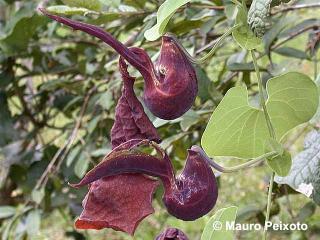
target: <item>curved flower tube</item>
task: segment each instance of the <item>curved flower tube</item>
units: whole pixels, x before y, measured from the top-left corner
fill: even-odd
[[[76,30],[80,30],[98,38],[102,40],[120,54],[123,58],[140,72],[144,79],[145,83],[144,94],[143,99],[150,111],[156,116],[163,119],[171,120],[179,117],[191,108],[197,94],[198,89],[196,73],[193,67],[185,53],[179,46],[173,38],[165,35],[162,39],[162,44],[158,60],[153,64],[146,51],[140,48],[134,48],[130,49],[118,41],[110,34],[102,30],[102,28],[89,24],[83,23],[59,16],[51,14],[44,9],[39,9],[43,14],[56,21],[71,27]]]
[[[99,164],[85,175],[85,177],[77,184],[72,184],[73,187],[80,187],[94,182],[102,178],[106,178],[119,175],[119,174],[138,173],[154,177],[158,177],[162,182],[165,190],[163,197],[163,201],[169,213],[177,218],[188,221],[194,220],[201,217],[206,214],[212,209],[216,202],[218,194],[218,190],[216,180],[212,170],[200,152],[200,147],[195,146],[188,150],[188,154],[185,166],[181,174],[176,177],[174,173],[172,164],[168,156],[156,143],[141,141],[140,143],[134,144],[126,150],[112,152]],[[147,144],[159,152],[162,156],[153,156],[139,151],[138,146],[146,146]]]

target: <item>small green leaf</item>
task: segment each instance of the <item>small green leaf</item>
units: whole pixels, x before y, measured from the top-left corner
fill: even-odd
[[[20,52],[21,51],[26,51],[30,38],[33,36],[37,29],[39,27],[49,21],[42,16],[35,14],[35,9],[23,8],[17,12],[14,16],[12,16],[10,20],[6,26],[6,32],[4,35],[0,35],[0,49],[2,49],[6,55],[10,56]]]
[[[181,133],[173,135],[165,139],[161,142],[161,147],[164,149],[166,149],[170,147],[175,142],[187,135],[188,132],[181,132]]]
[[[188,131],[190,128],[192,126],[198,122],[200,118],[198,114],[194,111],[192,110],[190,110],[182,116],[182,119],[180,123],[181,129],[184,131]]]
[[[69,153],[66,161],[66,166],[69,167],[70,167],[73,162],[79,154],[80,150],[81,150],[81,146],[79,145],[75,146]]]
[[[153,27],[146,31],[144,35],[146,39],[150,41],[154,41],[156,40],[164,34],[165,30],[166,27],[169,21],[176,11],[178,8],[191,1],[189,0],[166,0],[159,8],[157,14],[157,23]]]
[[[200,100],[205,101],[209,99],[210,97],[210,87],[213,85],[210,79],[207,75],[206,71],[198,66],[195,67],[195,68],[198,81],[198,96],[202,99]]]
[[[48,11],[55,14],[62,15],[74,15],[78,14],[81,15],[85,15],[89,13],[97,13],[86,8],[75,7],[71,7],[63,5],[57,5],[55,6],[51,6],[47,8]]]
[[[287,57],[291,57],[299,59],[309,59],[309,56],[305,53],[307,52],[303,51],[293,48],[289,47],[285,47],[281,48],[278,48],[273,51],[276,53]]]
[[[108,91],[102,94],[101,95],[97,103],[105,110],[110,110],[110,109],[114,104],[114,102],[113,97],[111,92]]]
[[[263,111],[248,105],[248,92],[246,87],[234,87],[228,91],[224,98],[214,112],[202,137],[201,143],[208,156],[230,156],[242,158],[254,158],[263,155],[266,141],[269,139],[269,134]],[[319,99],[318,90],[315,83],[306,75],[299,73],[289,73],[270,79],[267,84],[267,90],[269,97],[266,104],[273,125],[275,129],[277,140],[280,142],[287,132],[297,126],[310,120],[317,110]]]
[[[278,155],[272,158],[268,159],[267,158],[267,163],[270,168],[279,176],[283,177],[288,175],[290,171],[292,165],[292,161],[290,153],[287,151],[285,151],[282,155]]]
[[[238,7],[238,13],[236,19],[236,25],[240,24],[241,26],[232,33],[234,38],[241,47],[248,50],[252,50],[255,49],[261,45],[262,41],[260,38],[256,37],[254,33],[251,30],[247,23],[247,14],[245,10],[241,7]]]
[[[201,240],[230,240],[234,239],[234,235],[233,231],[229,230],[227,230],[227,224],[230,224],[235,221],[237,214],[238,207],[232,206],[230,207],[221,209],[215,213],[215,215],[211,217],[205,227],[201,237]]]
[[[31,197],[34,202],[38,204],[40,204],[45,195],[45,189],[43,188],[39,189],[34,189],[31,194]]]
[[[102,7],[102,5],[100,1],[98,0],[63,0],[62,2],[67,5],[71,7],[77,7],[84,8],[95,11],[100,11]]]
[[[298,223],[299,222],[304,222],[309,218],[313,216],[316,211],[317,207],[315,203],[311,201],[307,203],[299,210],[299,212],[296,218]]]
[[[9,206],[0,206],[0,219],[7,218],[12,216],[15,215],[16,211],[16,208]]]

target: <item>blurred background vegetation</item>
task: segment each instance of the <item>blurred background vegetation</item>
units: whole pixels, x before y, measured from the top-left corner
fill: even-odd
[[[161,41],[149,42],[144,39],[143,33],[156,23],[155,14],[162,1],[130,0],[98,0],[28,1],[0,0],[0,227],[1,240],[14,239],[105,239],[112,240],[133,239],[129,236],[109,229],[98,231],[77,231],[72,224],[81,211],[81,203],[87,189],[74,190],[66,182],[76,182],[106,154],[111,150],[110,132],[114,119],[114,110],[121,91],[121,80],[117,67],[118,55],[110,48],[98,40],[49,20],[37,12],[37,6],[54,6],[51,10],[84,22],[100,25],[118,39],[130,46],[144,47],[153,58],[157,56]],[[199,83],[199,94],[192,109],[179,119],[172,121],[165,121],[148,114],[164,140],[161,145],[167,150],[174,162],[176,169],[182,169],[186,155],[186,149],[193,145],[198,145],[203,131],[212,112],[228,89],[243,81],[248,86],[253,104],[257,104],[257,86],[251,57],[229,37],[208,63],[196,67]],[[265,82],[271,77],[289,71],[300,71],[315,79],[317,75],[317,50],[311,47],[319,42],[320,12],[316,7],[288,10],[286,4],[272,9],[272,26],[264,38],[264,45],[259,50],[261,57],[259,61]],[[194,222],[183,222],[168,215],[161,203],[161,189],[156,193],[154,203],[155,213],[144,220],[138,228],[134,239],[152,239],[167,226],[179,227],[193,240],[199,239],[206,222],[216,209],[233,205],[239,206],[238,222],[264,223],[268,178],[270,171],[267,166],[262,165],[255,168],[234,174],[224,174],[218,177],[220,186],[218,204],[210,214]],[[194,1],[180,8],[168,25],[168,31],[175,33],[181,42],[191,54],[200,56],[208,52],[213,44],[234,22],[236,11],[234,4],[227,0]],[[314,202],[286,186],[277,186],[274,191],[272,221],[292,222],[297,221],[308,223],[309,229],[305,232],[272,232],[269,239],[320,239],[320,210]],[[320,125],[317,118],[312,124],[305,124],[288,135],[285,146],[294,154],[303,149],[303,139],[307,132]],[[237,232],[237,239],[262,239],[259,232]],[[137,72],[131,69],[131,73],[139,78],[136,83],[137,96],[141,96],[144,81]],[[291,4],[317,4],[319,0],[291,1]],[[224,165],[240,163],[222,158]]]

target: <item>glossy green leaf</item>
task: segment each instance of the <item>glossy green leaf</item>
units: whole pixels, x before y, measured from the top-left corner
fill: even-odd
[[[71,7],[77,7],[89,9],[94,11],[98,11],[101,10],[102,6],[101,2],[98,0],[63,0],[62,2],[67,5]]]
[[[43,17],[44,16],[37,15],[35,9],[23,8],[16,13],[10,20],[6,26],[6,31],[4,35],[0,35],[0,47],[6,55],[10,56],[18,53],[21,51],[26,51],[30,39],[34,34],[38,27],[39,27],[46,23],[48,20]]]
[[[267,163],[270,168],[279,176],[281,176],[283,177],[288,175],[292,165],[292,161],[290,153],[287,151],[286,151],[281,155],[279,155],[269,159],[267,159]]]
[[[269,134],[266,123],[263,110],[251,107],[248,102],[248,92],[246,87],[235,87],[229,90],[213,114],[202,137],[201,143],[204,149],[209,156],[232,156],[242,158],[253,158],[264,154],[264,145],[269,138]],[[273,125],[275,129],[277,140],[280,141],[288,131],[299,125],[308,121],[312,118],[317,109],[319,100],[317,86],[309,77],[303,74],[292,72],[270,79],[267,84],[267,90],[269,97],[266,104]]]
[[[55,14],[62,15],[60,14],[67,15],[74,15],[79,14],[84,15],[90,13],[97,13],[86,8],[78,7],[73,7],[62,5],[57,5],[55,6],[51,6],[47,8],[48,11]]]
[[[201,239],[202,240],[233,240],[234,238],[234,232],[230,230],[227,230],[227,224],[231,224],[235,221],[237,214],[238,207],[232,206],[230,207],[221,209],[216,212],[214,216],[212,216],[206,225],[202,234]]]
[[[154,41],[156,40],[163,35],[165,31],[165,27],[166,27],[169,21],[178,8],[191,1],[189,0],[166,0],[159,8],[157,14],[157,23],[153,27],[146,31],[144,35],[146,39],[150,41]]]
[[[255,49],[261,45],[262,41],[260,38],[256,37],[254,33],[251,30],[247,23],[247,15],[246,11],[242,8],[238,6],[238,13],[236,19],[236,25],[240,24],[242,26],[232,32],[234,38],[241,47],[248,50],[252,50]]]

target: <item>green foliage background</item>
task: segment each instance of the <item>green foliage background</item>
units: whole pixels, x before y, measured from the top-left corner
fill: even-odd
[[[100,25],[114,36],[128,45],[143,47],[155,59],[160,47],[160,41],[149,42],[144,39],[144,32],[156,23],[155,13],[163,1],[128,0],[50,1],[26,1],[0,0],[0,201],[0,233],[3,240],[10,239],[133,239],[126,235],[109,229],[100,231],[76,231],[72,224],[81,211],[81,201],[87,189],[76,190],[69,187],[66,182],[76,182],[111,149],[109,135],[114,119],[114,110],[121,91],[121,80],[117,68],[118,57],[112,49],[101,42],[85,34],[71,30],[38,14],[37,6],[45,4],[56,11],[85,22]],[[247,86],[252,105],[258,105],[257,88],[253,65],[249,54],[234,42],[230,36],[208,63],[196,67],[199,83],[199,94],[192,109],[178,120],[165,121],[148,114],[164,140],[161,145],[168,151],[177,170],[183,167],[188,147],[200,144],[200,139],[211,114],[229,88],[244,82]],[[139,227],[134,239],[152,239],[167,226],[179,227],[186,232],[191,239],[199,239],[209,217],[218,209],[232,205],[239,206],[238,221],[263,223],[266,201],[268,176],[271,170],[266,165],[233,174],[224,174],[219,177],[220,189],[218,203],[210,214],[194,222],[184,222],[169,216],[162,205],[160,189],[156,194],[154,202],[155,214],[145,219]],[[265,36],[259,50],[262,57],[259,61],[265,84],[271,77],[290,71],[298,71],[306,74],[315,80],[317,76],[317,54],[306,51],[309,41],[315,37],[312,32],[320,29],[319,10],[312,8],[278,13],[272,16],[272,27]],[[200,56],[209,51],[213,41],[233,25],[236,14],[236,6],[229,0],[213,0],[209,1],[193,1],[179,9],[167,26],[166,30],[175,33],[191,54]],[[274,232],[270,234],[271,239],[319,239],[320,216],[318,207],[311,200],[287,187],[279,186],[274,191],[273,220],[285,222],[301,221],[309,224],[308,232]],[[311,129],[319,127],[319,119],[314,119],[312,123],[301,126],[287,135],[286,148],[293,153],[301,152],[304,135]],[[254,232],[237,232],[236,239],[261,239],[260,235]],[[137,76],[136,93],[140,97],[143,87],[143,80],[137,72],[131,69],[131,74]],[[239,164],[241,160],[218,159],[225,165]],[[318,0],[292,1],[297,4],[313,4]],[[305,29],[302,33],[291,39],[291,35]]]

